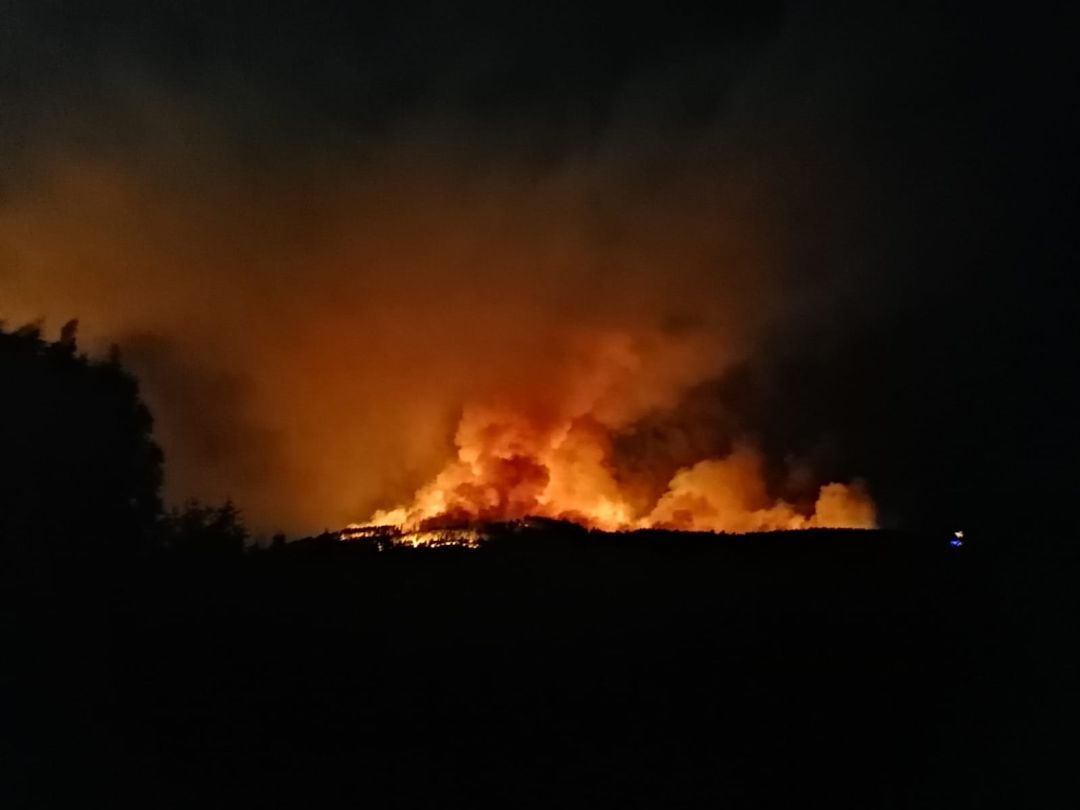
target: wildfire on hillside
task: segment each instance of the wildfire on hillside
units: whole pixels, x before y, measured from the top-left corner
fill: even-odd
[[[650,342],[621,333],[593,337],[583,357],[565,375],[532,399],[520,396],[495,398],[466,405],[455,434],[456,455],[430,481],[419,488],[409,503],[373,514],[367,522],[350,526],[343,539],[376,527],[391,528],[410,545],[475,544],[477,537],[450,537],[466,527],[536,518],[568,521],[589,529],[619,531],[651,528],[672,530],[738,533],[819,528],[873,528],[876,524],[875,504],[860,484],[834,482],[821,485],[812,501],[796,504],[769,494],[763,455],[748,441],[735,441],[727,455],[702,458],[678,469],[650,494],[630,484],[614,453],[616,435],[648,414],[671,406],[682,393],[679,376],[670,371],[691,355],[668,340]]]

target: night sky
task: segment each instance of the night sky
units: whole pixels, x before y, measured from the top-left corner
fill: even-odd
[[[235,497],[258,530],[310,531],[342,525],[409,494],[444,462],[462,405],[474,397],[527,400],[559,380],[568,363],[564,337],[584,328],[654,336],[693,353],[659,351],[628,398],[639,405],[616,443],[636,463],[719,449],[746,435],[762,448],[778,480],[791,465],[806,465],[820,481],[865,479],[884,525],[973,526],[1060,520],[1076,492],[1073,315],[1076,72],[1065,20],[1032,6],[1008,13],[955,3],[893,10],[807,4],[736,3],[693,12],[669,4],[489,3],[4,2],[0,2],[0,318],[9,326],[41,318],[50,334],[77,316],[84,347],[97,352],[116,342],[141,381],[165,451],[169,499]]]

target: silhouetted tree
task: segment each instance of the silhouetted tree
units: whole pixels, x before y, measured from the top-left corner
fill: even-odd
[[[0,323],[0,542],[7,551],[72,559],[132,554],[152,542],[154,527],[161,513],[162,453],[151,436],[152,416],[141,400],[135,378],[123,368],[116,350],[105,360],[93,360],[76,350],[77,321],[68,322],[55,343],[43,338],[40,325],[31,325],[9,332]]]
[[[161,544],[168,550],[188,554],[213,555],[234,555],[242,552],[249,535],[242,521],[242,514],[230,499],[220,506],[207,505],[192,499],[181,508],[175,508],[162,518],[159,529]]]

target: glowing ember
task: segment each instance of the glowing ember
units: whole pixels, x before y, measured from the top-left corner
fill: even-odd
[[[577,365],[571,374],[531,401],[472,404],[465,409],[455,436],[457,454],[431,481],[418,490],[410,504],[376,512],[364,526],[395,526],[411,545],[436,545],[438,538],[429,533],[488,523],[514,521],[530,516],[570,521],[591,529],[615,531],[649,528],[737,533],[814,528],[873,528],[876,520],[874,504],[861,487],[836,482],[820,487],[815,502],[802,507],[771,497],[766,487],[763,456],[748,444],[739,444],[724,458],[708,458],[677,471],[651,500],[627,484],[613,457],[614,434],[657,408],[669,407],[681,390],[673,383],[658,393],[654,381],[666,373],[673,352],[651,350],[622,335],[608,336],[598,342],[587,362]]]
[[[542,520],[536,518],[482,525],[478,527],[465,527],[409,530],[393,525],[367,525],[353,524],[338,532],[338,539],[345,542],[362,541],[372,542],[377,550],[384,551],[392,547],[403,548],[436,548],[447,547],[476,549],[499,534],[519,534],[524,531],[549,528]]]

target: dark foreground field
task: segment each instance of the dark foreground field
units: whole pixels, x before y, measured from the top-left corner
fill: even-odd
[[[268,807],[566,808],[797,807],[1067,807],[1054,773],[1071,759],[1066,725],[1074,674],[1067,664],[1075,626],[1068,590],[1076,559],[1063,551],[1005,554],[1001,544],[950,548],[946,537],[876,533],[822,533],[749,539],[541,535],[476,550],[368,553],[361,546],[309,544],[235,559],[162,559],[110,579],[90,574],[71,589],[19,605],[8,616],[13,634],[5,688],[15,707],[5,766],[19,806]]]

